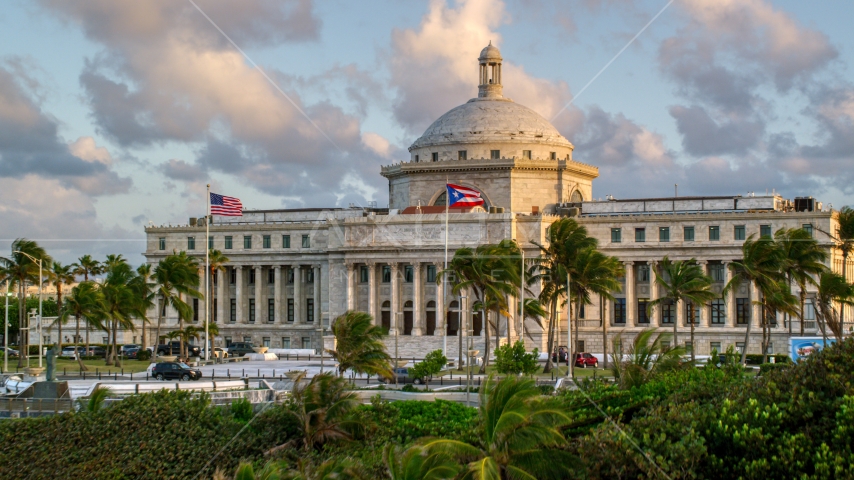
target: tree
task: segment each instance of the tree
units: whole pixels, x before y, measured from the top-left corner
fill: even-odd
[[[155,342],[160,342],[160,328],[168,306],[176,310],[180,319],[189,319],[192,314],[191,306],[181,298],[182,293],[197,297],[201,294],[193,287],[198,285],[198,268],[189,261],[186,256],[182,257],[178,255],[169,255],[155,266],[152,278],[156,285],[156,294],[160,296],[160,301],[158,307],[158,316]],[[153,363],[156,357],[151,357]]]
[[[140,298],[136,294],[133,287],[135,281],[136,273],[125,260],[119,256],[108,256],[106,277],[100,288],[103,294],[105,315],[101,328],[111,335],[111,347],[105,360],[106,365],[121,366],[121,358],[118,353],[117,332],[119,328],[134,330],[133,316],[139,309]]]
[[[343,377],[344,372],[349,369],[357,373],[390,377],[393,373],[390,364],[391,358],[386,351],[383,341],[383,329],[373,324],[372,316],[364,312],[347,311],[336,319],[332,325],[331,329],[336,341],[336,349],[328,351],[338,363],[339,376]]]
[[[498,373],[519,375],[520,374],[530,375],[536,372],[539,368],[539,354],[536,348],[530,353],[527,353],[523,342],[520,340],[511,345],[506,344],[495,349],[496,361],[495,365]]]
[[[824,263],[827,259],[827,253],[809,233],[803,229],[786,229],[780,228],[775,234],[775,242],[783,257],[782,273],[786,278],[786,284],[789,290],[794,282],[800,290],[798,315],[800,322],[800,335],[804,336],[804,310],[807,284],[817,285],[815,278],[826,269]],[[791,322],[788,318],[790,314],[786,313],[789,336],[791,332]]]
[[[560,448],[567,442],[561,430],[571,420],[563,408],[551,399],[543,399],[533,380],[525,377],[506,377],[499,381],[490,375],[481,388],[479,414],[483,423],[482,436],[478,444],[474,445],[457,440],[441,439],[426,440],[421,444],[430,454],[444,453],[468,462],[461,478],[483,480],[502,479],[567,478],[571,476],[573,467],[578,463],[577,458]]]
[[[75,279],[73,274],[71,265],[63,265],[55,261],[50,264],[50,267],[47,272],[47,279],[46,283],[52,284],[56,288],[58,310],[62,310],[62,285],[71,285]],[[65,321],[62,316],[58,316],[56,322],[58,329],[58,341],[57,343],[58,351],[62,352],[62,325]]]
[[[647,383],[651,378],[659,373],[674,370],[681,364],[681,357],[685,352],[685,348],[674,344],[670,346],[664,346],[671,339],[671,335],[667,333],[656,334],[656,329],[645,329],[636,335],[630,347],[626,359],[622,353],[623,342],[621,334],[617,335],[614,340],[612,357],[613,363],[612,371],[616,380],[623,389],[630,389]]]
[[[234,480],[279,480],[283,478],[279,467],[275,463],[271,462],[267,463],[261,470],[256,473],[252,463],[242,462],[238,466],[234,476]]]
[[[412,377],[417,378],[424,378],[425,386],[429,389],[429,381],[433,375],[440,373],[444,369],[447,364],[448,360],[441,349],[440,349],[429,352],[424,359],[409,370]]]
[[[443,453],[431,453],[424,446],[415,445],[405,450],[388,442],[383,451],[383,460],[391,480],[438,480],[455,478],[461,469],[459,465],[450,455]]]
[[[831,331],[840,343],[843,338],[841,315],[843,306],[854,306],[854,285],[849,284],[842,275],[830,271],[826,271],[820,274],[815,302],[816,316],[822,331],[826,345],[827,329]]]
[[[146,351],[147,345],[146,325],[151,323],[148,317],[148,312],[155,307],[155,292],[154,294],[155,284],[151,282],[152,276],[152,265],[147,263],[139,266],[136,270],[137,274],[130,284],[138,301],[134,313],[135,316],[141,320],[142,333],[141,338],[141,351]]]
[[[76,323],[75,339],[80,339],[79,332],[80,318],[85,318],[88,324],[100,324],[105,315],[103,294],[96,283],[89,281],[84,281],[72,288],[70,295],[67,297],[60,312],[60,316],[65,322],[68,317],[74,316]],[[89,370],[82,361],[81,355],[76,355],[81,372]]]
[[[696,311],[695,306],[702,306],[718,296],[711,289],[712,280],[693,259],[686,261],[671,261],[666,255],[657,267],[656,276],[656,283],[662,290],[661,296],[647,305],[650,310],[657,305],[667,303],[677,305],[680,301],[685,303],[688,309],[689,320],[691,327],[690,333],[691,343],[691,361],[695,361],[694,335],[695,331],[695,325],[698,320],[694,318]],[[677,322],[674,318],[673,333],[673,342],[678,345],[677,332]]]
[[[18,238],[11,245],[11,256],[7,258],[2,258],[2,275],[17,285],[19,305],[25,305],[25,295],[27,283],[38,284],[39,264],[32,259],[40,260],[44,266],[52,260],[45,250],[34,241]],[[21,335],[22,339],[21,346],[21,353],[18,359],[18,368],[23,367],[24,359],[29,356],[29,339],[28,330],[24,330]],[[26,313],[23,308],[19,308],[18,315],[18,325],[23,327]]]
[[[840,251],[842,255],[842,276],[845,281],[850,283],[847,273],[849,269],[848,266],[848,259],[854,249],[854,209],[848,206],[846,206],[840,209],[837,219],[838,223],[838,228],[836,233],[837,247]],[[839,317],[840,330],[844,332],[844,307],[840,308]]]
[[[74,269],[73,273],[78,276],[82,275],[84,280],[85,281],[89,281],[89,277],[102,274],[104,271],[104,265],[87,254],[79,258],[77,263],[73,264]],[[86,351],[89,352],[89,332],[91,325],[87,323],[85,342]]]

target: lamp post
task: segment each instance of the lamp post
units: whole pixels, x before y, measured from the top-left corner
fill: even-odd
[[[7,289],[5,297],[5,309],[4,332],[4,364],[3,371],[8,373],[8,337],[9,315],[9,298],[11,283],[11,279],[7,277],[6,282]]]
[[[568,364],[567,371],[567,378],[574,378],[574,363],[572,337],[572,309],[570,284],[570,273],[567,271],[567,304],[568,310],[567,321],[568,325],[567,332],[567,360]]]
[[[25,256],[31,260],[39,263],[39,300],[38,321],[39,343],[39,349],[38,356],[40,369],[42,366],[42,358],[43,340],[41,332],[43,297],[42,292],[43,274],[43,263],[42,259],[38,259],[22,251],[16,251],[12,253],[19,253]],[[29,361],[29,356],[27,351],[27,358]],[[28,325],[28,333],[29,329],[30,325]]]
[[[321,312],[321,316],[318,328],[319,333],[320,337],[320,350],[321,370],[321,374],[325,373],[324,372],[324,349],[325,351],[324,335],[325,331],[324,318],[328,318],[328,312]]]
[[[525,310],[524,312],[525,304],[525,256],[523,247],[514,237],[513,242],[516,243],[521,253],[521,265],[520,302],[520,308],[517,310],[520,318],[520,338],[524,346],[525,318]]]
[[[398,315],[402,315],[402,312],[395,312],[394,316],[393,325],[392,327],[394,332],[395,348],[395,363],[393,371],[394,375],[395,386],[399,385],[398,384],[398,379],[397,370],[399,363],[398,338]]]

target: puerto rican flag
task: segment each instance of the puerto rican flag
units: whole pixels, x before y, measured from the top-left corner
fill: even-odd
[[[446,184],[449,203],[449,207],[460,206],[482,206],[485,202],[481,197],[481,193],[473,189],[458,185],[450,184]]]

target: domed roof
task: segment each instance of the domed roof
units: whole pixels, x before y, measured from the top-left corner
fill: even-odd
[[[547,144],[572,148],[571,143],[565,138],[544,118],[529,108],[504,98],[475,98],[464,104],[454,108],[437,119],[411,146],[409,150],[437,145],[515,141],[528,144]]]
[[[496,60],[501,61],[502,59],[499,49],[491,44],[491,40],[489,45],[482,50],[478,59],[479,61],[490,60]]]

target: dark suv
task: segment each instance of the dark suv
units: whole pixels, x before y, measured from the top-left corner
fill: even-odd
[[[231,357],[241,357],[246,354],[255,353],[254,349],[253,351],[254,345],[250,342],[235,342],[230,344],[228,348],[228,355]]]
[[[163,362],[155,364],[152,370],[152,375],[158,380],[180,379],[184,381],[201,379],[202,375],[201,371],[197,369],[194,369],[182,362]]]
[[[161,356],[168,355],[180,355],[181,350],[179,341],[173,341],[169,343],[158,345],[156,351],[157,355]],[[200,347],[190,344],[186,344],[189,357],[200,357]]]

